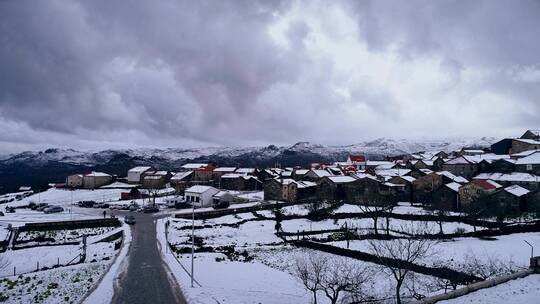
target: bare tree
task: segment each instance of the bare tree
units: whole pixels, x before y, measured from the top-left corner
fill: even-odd
[[[378,220],[381,216],[385,210],[386,211],[388,208],[388,206],[374,206],[358,205],[358,206],[362,212],[367,214],[373,220],[374,224],[373,228],[376,235],[378,235]],[[389,220],[387,223],[388,223],[389,226]]]
[[[321,283],[323,274],[326,270],[328,262],[328,258],[323,255],[318,255],[314,253],[308,253],[306,257],[298,258],[297,257],[294,274],[302,283],[306,289],[312,292],[313,296],[313,303],[317,304],[317,293],[321,288]]]
[[[364,299],[367,294],[364,287],[372,281],[373,269],[360,262],[353,261],[349,259],[341,257],[336,257],[330,258],[326,255],[310,253],[305,256],[296,260],[295,275],[302,283],[306,289],[312,292],[314,304],[317,304],[317,292],[323,292],[332,304],[337,304],[341,297],[342,301],[345,296],[355,300]]]
[[[385,241],[369,240],[372,253],[378,257],[382,266],[393,276],[396,282],[396,299],[398,304],[401,303],[400,291],[404,281],[410,272],[411,269],[401,268],[394,262],[399,261],[407,263],[414,263],[427,257],[432,254],[432,247],[438,242],[434,240],[418,237],[409,237],[407,238],[401,238]],[[427,224],[414,223],[400,226],[400,230],[406,234],[415,236],[425,234],[427,229]],[[386,258],[392,259],[392,262]]]
[[[464,257],[463,262],[457,265],[456,264],[457,268],[469,274],[485,279],[495,276],[513,273],[519,270],[519,266],[511,259],[505,261],[497,257],[493,256],[488,256],[481,260],[475,255],[471,252],[467,252]]]
[[[364,288],[367,283],[371,282],[373,272],[371,268],[360,262],[341,257],[337,257],[329,260],[322,277],[321,284],[321,289],[325,294],[332,304],[336,304],[344,291],[348,296],[356,301],[363,299],[366,294]]]

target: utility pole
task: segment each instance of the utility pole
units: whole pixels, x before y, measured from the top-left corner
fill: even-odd
[[[193,200],[191,201],[192,207],[192,239],[191,258],[191,288],[195,287],[194,286],[194,202]]]

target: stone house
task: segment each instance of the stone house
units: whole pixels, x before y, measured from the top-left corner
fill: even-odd
[[[448,171],[456,175],[465,177],[466,178],[472,178],[477,173],[478,169],[478,165],[474,160],[470,159],[466,156],[462,156],[446,161],[442,166],[442,170]]]
[[[356,179],[351,182],[346,184],[344,187],[345,198],[346,202],[360,204],[360,203],[367,204],[380,204],[382,200],[380,192],[380,186],[381,182],[375,177],[367,174],[362,175],[358,174]]]
[[[514,159],[500,159],[493,161],[491,164],[491,171],[479,172],[482,173],[496,172],[501,173],[510,173],[515,171],[515,164],[516,160]]]
[[[501,185],[493,181],[489,180],[483,180],[475,179],[470,182],[462,186],[459,190],[460,203],[462,208],[466,208],[480,199],[484,198],[494,192],[498,189],[503,187]]]
[[[356,179],[350,176],[325,176],[318,181],[317,184],[318,191],[317,192],[317,196],[320,201],[341,201],[346,198],[345,189],[346,185],[356,180]]]
[[[540,140],[540,130],[528,130],[519,138],[524,139],[529,139],[536,140]]]
[[[483,173],[478,175],[473,179],[492,180],[505,187],[514,185],[518,185],[527,189],[531,191],[540,190],[540,176],[534,175],[529,173],[515,172],[510,173]]]
[[[214,172],[215,167],[211,165],[206,165],[193,170],[193,178],[192,176],[193,181],[199,184],[210,184],[213,182]]]
[[[265,200],[282,200],[283,196],[283,190],[282,183],[280,179],[271,179],[264,182],[264,196]]]
[[[232,173],[234,173],[236,169],[236,167],[217,167],[213,169],[212,179],[215,181],[219,181],[220,177],[225,174]]]
[[[154,172],[146,173],[143,178],[142,183],[142,187],[146,189],[161,189],[165,187],[169,182],[172,176],[171,172],[165,171],[156,171]]]
[[[230,173],[221,176],[220,181],[220,189],[243,191],[251,191],[260,190],[264,187],[256,176],[248,175],[234,173]]]
[[[402,185],[404,186],[403,191],[405,191],[401,194],[403,198],[402,201],[412,201],[413,197],[412,198],[413,188],[413,182],[417,179],[411,176],[396,176],[391,178],[388,181],[389,183]]]
[[[329,177],[333,175],[332,174],[326,170],[322,169],[311,169],[303,176],[303,180],[316,182],[325,177]]]
[[[142,182],[144,175],[148,172],[154,171],[156,170],[149,166],[138,166],[128,170],[127,179],[128,183],[133,183],[137,184]]]
[[[178,193],[182,194],[191,184],[193,173],[193,171],[186,171],[184,172],[180,172],[171,177],[170,181],[171,185],[176,191]]]
[[[83,175],[81,174],[73,174],[75,175],[71,175],[67,176],[66,181],[66,186],[72,188],[81,188],[83,185]]]
[[[110,175],[106,173],[100,172],[91,172],[91,173],[83,175],[83,188],[88,189],[95,189],[105,185],[112,183],[113,177]]]
[[[443,185],[443,175],[438,174],[433,172],[423,176],[419,177],[413,181],[412,186],[413,191],[412,195],[413,197],[413,201],[419,203],[429,203],[432,199],[433,190],[434,191]]]
[[[453,181],[452,183],[444,184],[444,185],[434,190],[432,194],[432,200],[428,204],[434,209],[440,210],[455,211],[459,211],[461,208],[459,197],[459,190],[462,185]]]
[[[512,143],[511,154],[520,153],[526,151],[532,150],[536,150],[540,149],[540,142],[539,140],[531,139],[525,139],[519,138],[521,139],[512,139]]]
[[[540,175],[540,152],[535,152],[526,157],[520,158],[515,161],[515,171],[520,172],[524,172],[533,174],[538,175]]]
[[[500,190],[494,193],[489,197],[488,202],[488,213],[496,215],[511,215],[518,214],[526,209],[526,203],[527,195],[531,192],[523,187],[517,185],[513,185]]]

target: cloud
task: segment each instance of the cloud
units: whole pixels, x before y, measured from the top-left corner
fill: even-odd
[[[538,2],[478,1],[343,1],[339,2],[287,1],[162,1],[158,4],[141,1],[79,1],[67,2],[50,0],[30,3],[1,2],[0,7],[0,117],[2,151],[39,148],[49,145],[82,148],[157,146],[280,144],[306,140],[331,144],[347,143],[379,137],[503,136],[514,135],[525,128],[538,128],[540,110],[538,76],[540,41],[536,40],[540,26]]]

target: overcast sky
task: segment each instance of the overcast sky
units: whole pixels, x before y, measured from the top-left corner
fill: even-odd
[[[215,145],[291,144],[299,140],[328,144],[348,144],[381,137],[400,138],[437,138],[451,136],[518,136],[524,129],[540,127],[540,1],[282,1],[14,1],[0,1],[0,153],[48,147],[70,147],[78,149],[95,149],[129,147],[185,147]]]

